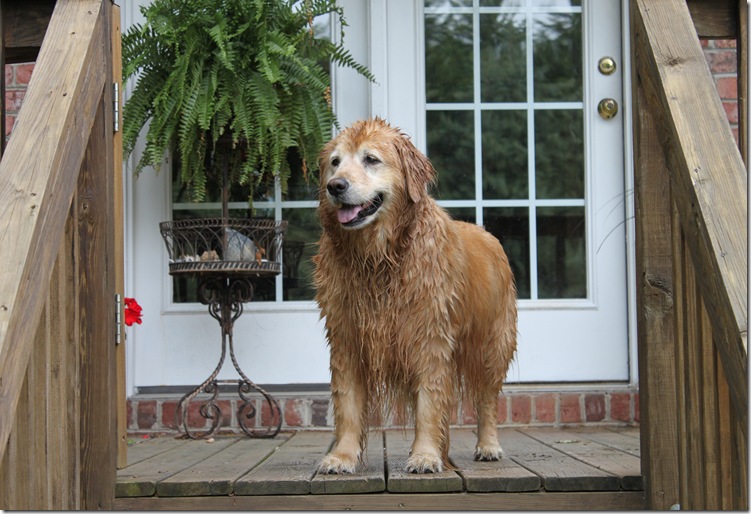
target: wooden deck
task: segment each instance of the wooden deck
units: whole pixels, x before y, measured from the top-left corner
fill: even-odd
[[[456,470],[426,475],[411,474],[403,471],[411,440],[411,430],[371,431],[365,462],[354,475],[320,475],[315,472],[316,465],[334,441],[331,431],[304,431],[280,434],[274,439],[253,439],[237,436],[219,436],[212,442],[178,439],[169,436],[137,440],[128,447],[128,467],[117,473],[115,510],[315,510],[319,509],[398,510],[520,510],[527,509],[580,510],[645,509],[644,485],[640,470],[639,428],[598,428],[557,429],[553,428],[503,429],[498,432],[507,457],[499,462],[476,462],[472,459],[475,437],[470,429],[452,429],[450,455]]]

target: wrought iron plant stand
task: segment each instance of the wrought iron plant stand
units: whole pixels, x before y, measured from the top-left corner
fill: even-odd
[[[203,218],[164,222],[160,223],[160,230],[169,254],[169,271],[172,276],[191,275],[197,277],[199,300],[208,307],[209,314],[220,323],[221,331],[221,353],[217,367],[203,383],[183,396],[177,406],[176,418],[187,436],[193,439],[209,438],[219,429],[223,417],[218,401],[221,384],[237,384],[237,391],[241,400],[237,410],[238,424],[249,437],[273,438],[281,428],[282,418],[278,403],[272,396],[250,380],[242,370],[235,356],[233,336],[234,322],[243,314],[243,304],[252,300],[254,279],[277,275],[281,270],[280,256],[286,221],[237,219],[227,217],[226,200],[222,218]],[[188,416],[189,406],[194,399],[203,402],[199,408],[200,416],[212,422],[209,431],[195,432],[189,427]],[[252,396],[254,392],[260,394],[268,405],[271,425],[263,428],[249,427],[250,422],[255,422],[259,411]],[[231,361],[240,378],[236,380],[220,380],[216,378],[224,364],[228,346]],[[202,393],[209,394],[209,399],[197,396]]]

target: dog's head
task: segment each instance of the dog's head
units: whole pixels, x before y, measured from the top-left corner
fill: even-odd
[[[378,118],[355,122],[329,142],[321,152],[319,166],[321,173],[321,209],[328,212],[335,212],[338,223],[345,230],[356,230],[377,222],[388,215],[400,212],[410,203],[419,203],[427,194],[427,187],[435,178],[435,171],[429,160],[413,144],[407,135]]]

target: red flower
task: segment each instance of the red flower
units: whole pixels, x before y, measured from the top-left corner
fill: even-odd
[[[132,326],[134,322],[138,324],[142,324],[141,315],[142,311],[142,307],[137,303],[135,299],[131,298],[124,298],[125,307],[124,311],[125,315],[125,324],[128,326]]]

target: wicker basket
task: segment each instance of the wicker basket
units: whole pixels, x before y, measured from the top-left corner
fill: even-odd
[[[287,226],[287,221],[222,218],[198,218],[160,223],[160,231],[169,253],[169,271],[171,275],[196,274],[239,274],[263,276],[275,275],[281,273],[282,239]]]

